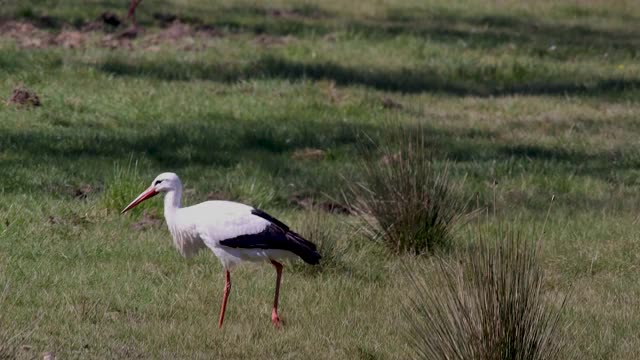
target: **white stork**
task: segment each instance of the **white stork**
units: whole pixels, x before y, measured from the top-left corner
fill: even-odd
[[[276,281],[275,294],[272,312],[272,322],[278,328],[282,327],[278,312],[278,300],[283,266],[279,261],[283,259],[299,257],[306,262],[313,265],[318,264],[321,257],[314,244],[289,229],[285,224],[259,209],[239,203],[227,201],[209,201],[181,209],[181,200],[182,184],[176,173],[162,173],[155,178],[150,186],[128,205],[122,212],[126,212],[142,202],[160,193],[165,193],[164,204],[164,215],[176,247],[181,254],[186,257],[192,256],[207,246],[220,260],[225,270],[225,285],[218,326],[222,326],[231,285],[230,272],[233,266],[243,261],[261,262],[268,261],[276,268]]]

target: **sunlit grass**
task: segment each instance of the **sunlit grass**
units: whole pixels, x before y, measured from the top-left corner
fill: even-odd
[[[420,129],[438,176],[446,165],[451,182],[463,184],[460,195],[521,230],[543,222],[551,195],[557,196],[538,258],[546,276],[543,286],[561,294],[571,288],[576,296],[565,305],[578,358],[635,359],[640,347],[637,273],[640,158],[636,148],[640,67],[638,60],[638,1],[527,2],[503,1],[314,2],[289,0],[271,2],[182,0],[142,2],[138,15],[145,34],[112,49],[105,38],[125,28],[87,33],[84,45],[70,49],[53,44],[58,32],[77,30],[107,10],[123,15],[127,4],[47,0],[6,3],[1,18],[34,22],[48,37],[41,48],[28,47],[5,32],[0,36],[0,256],[0,284],[10,284],[0,308],[0,339],[13,338],[9,349],[20,358],[36,358],[51,350],[61,358],[334,358],[404,359],[409,349],[401,335],[400,302],[416,290],[399,279],[431,260],[395,254],[353,232],[354,215],[310,213],[299,208],[300,195],[313,203],[344,198],[343,180],[362,177],[357,164],[378,157],[364,142],[399,144],[396,128]],[[215,327],[224,278],[217,260],[209,251],[187,261],[176,253],[164,224],[137,228],[143,210],[161,216],[161,199],[153,199],[127,217],[118,214],[159,172],[175,171],[185,183],[184,205],[221,197],[260,206],[319,243],[326,260],[317,270],[298,263],[285,266],[281,305],[285,331],[275,333],[269,320],[275,275],[271,265],[241,267],[232,274],[234,284],[224,330]],[[173,13],[194,28],[205,25],[220,32],[216,36],[189,34],[176,40],[154,42],[163,29],[152,13]],[[4,103],[19,84],[36,92],[43,105],[32,110]],[[306,148],[323,155],[307,158],[295,155]],[[428,272],[422,279],[428,285],[436,284]]]

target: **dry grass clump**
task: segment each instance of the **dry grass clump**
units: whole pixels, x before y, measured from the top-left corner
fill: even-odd
[[[409,272],[410,282],[416,290],[404,306],[405,319],[408,325],[406,334],[412,346],[414,359],[459,359],[502,360],[506,359],[533,360],[566,358],[562,329],[564,299],[554,298],[544,287],[544,272],[538,260],[538,248],[536,242],[511,229],[502,229],[495,233],[481,232],[476,243],[462,251],[452,261],[436,260],[436,270],[430,272],[423,266],[416,272]]]
[[[353,200],[351,206],[364,222],[363,230],[369,238],[382,241],[394,253],[412,252],[416,254],[450,249],[452,244],[452,231],[464,215],[467,207],[449,176],[447,165],[439,167],[435,165],[422,135],[405,131],[400,147],[387,146],[383,147],[379,161],[362,160],[359,167],[360,180],[347,186]]]

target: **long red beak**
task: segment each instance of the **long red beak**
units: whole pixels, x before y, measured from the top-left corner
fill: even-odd
[[[151,186],[143,192],[127,206],[127,207],[122,210],[121,214],[124,213],[138,205],[140,203],[158,194],[158,193],[153,186]]]

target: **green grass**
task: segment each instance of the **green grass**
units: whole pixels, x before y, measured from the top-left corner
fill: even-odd
[[[346,3],[339,1],[144,1],[140,4],[139,19],[146,33],[125,47],[109,48],[101,31],[87,33],[82,47],[69,49],[55,45],[32,49],[0,29],[0,96],[6,100],[21,83],[38,94],[43,106],[27,110],[0,103],[0,292],[0,340],[19,336],[10,345],[21,358],[34,358],[49,350],[64,358],[328,358],[405,359],[409,351],[401,333],[400,300],[415,291],[402,280],[406,263],[425,260],[386,255],[384,249],[354,234],[351,216],[332,215],[326,220],[338,235],[336,265],[313,273],[285,267],[280,311],[286,326],[282,333],[272,330],[268,316],[276,274],[270,266],[245,266],[232,273],[233,287],[224,330],[215,328],[224,279],[218,261],[208,252],[186,261],[174,250],[164,225],[139,232],[133,228],[143,210],[121,217],[119,211],[161,171],[176,171],[186,185],[185,204],[198,203],[213,192],[258,206],[295,225],[306,215],[291,200],[300,193],[319,201],[342,198],[342,180],[358,176],[356,164],[369,156],[361,144],[397,138],[398,124],[422,132],[438,166],[447,163],[450,175],[480,207],[488,207],[487,226],[507,220],[517,229],[540,228],[554,194],[555,198],[540,255],[549,288],[571,294],[566,306],[571,325],[568,341],[575,345],[577,359],[635,359],[640,348],[638,271],[640,195],[640,154],[637,149],[640,84],[640,5],[634,1],[375,1]],[[126,4],[118,1],[34,1],[3,3],[0,19],[35,22],[45,39],[84,25],[108,10],[124,15]],[[194,27],[213,26],[222,36],[194,36],[158,42],[155,36],[162,31],[153,12],[173,13]],[[325,150],[323,159],[295,159],[292,154],[307,147]],[[161,201],[153,199],[145,210],[160,215]],[[89,187],[91,191],[77,198],[77,189]]]

